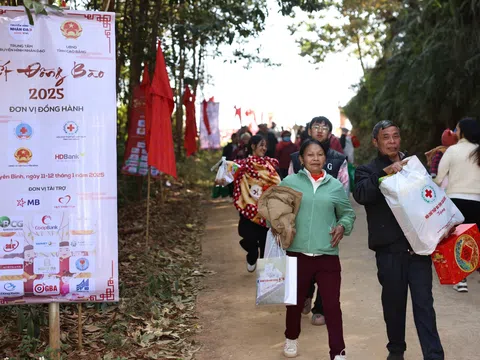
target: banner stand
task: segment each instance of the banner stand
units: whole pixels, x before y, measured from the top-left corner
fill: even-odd
[[[52,350],[52,354],[51,359],[54,360],[60,360],[60,325],[59,306],[59,302],[49,303],[49,346]]]
[[[150,204],[151,176],[151,169],[149,166],[148,171],[148,176],[147,195],[147,218],[146,223],[147,221],[146,228],[146,248],[148,251],[149,235],[150,215]]]
[[[83,328],[82,315],[82,303],[78,303],[78,350],[83,350],[83,336],[82,332]]]

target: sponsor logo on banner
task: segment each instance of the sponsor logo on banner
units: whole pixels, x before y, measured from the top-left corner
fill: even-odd
[[[23,231],[23,226],[24,218],[22,217],[15,217],[1,216],[0,219],[0,230],[4,232],[12,232]]]
[[[146,147],[146,143],[144,142],[138,142],[137,145],[138,148],[145,149]]]
[[[16,206],[16,210],[28,210],[38,208],[41,206],[41,199],[40,199],[36,197],[32,197],[27,195],[15,200]]]
[[[69,218],[69,228],[71,235],[90,235],[96,232],[96,221],[91,218],[83,218],[73,214]]]
[[[430,203],[434,202],[436,199],[437,198],[436,193],[433,187],[428,185],[426,185],[422,190],[422,197],[425,202]]]
[[[60,261],[59,257],[35,257],[34,260],[34,274],[56,274],[60,272]]]
[[[69,260],[69,269],[70,273],[79,273],[88,272],[90,273],[95,271],[95,266],[94,257],[92,256],[72,256]]]
[[[54,159],[59,162],[74,162],[82,160],[86,154],[83,152],[79,153],[57,153],[54,155]]]
[[[19,257],[15,257],[17,258],[0,258],[0,276],[7,276],[22,275],[24,271],[24,259]]]
[[[72,20],[68,20],[64,22],[63,22],[60,28],[62,35],[67,39],[78,39],[82,34],[83,29],[82,29],[81,25],[77,22]]]
[[[24,284],[22,280],[10,280],[8,281],[0,281],[0,296],[3,297],[16,297],[23,296],[24,294]]]
[[[131,149],[131,153],[134,154],[140,154],[140,149],[136,147],[134,147]]]
[[[31,138],[33,134],[33,127],[26,123],[21,123],[15,127],[15,134],[18,139],[23,140],[27,140]]]
[[[2,236],[0,236],[0,256],[4,256],[8,254],[19,254],[23,253],[24,249],[24,240],[23,236],[21,236],[14,234],[16,235],[6,237]]]
[[[58,231],[60,228],[62,220],[62,216],[61,215],[53,214],[45,214],[41,215],[35,215],[34,217],[33,226],[34,230],[39,231]]]
[[[70,288],[70,292],[95,292],[95,280],[93,279],[87,278],[89,279],[81,278],[72,278],[69,283]]]
[[[41,296],[55,295],[59,295],[60,293],[60,280],[58,279],[43,279],[41,280],[35,280],[33,284],[33,291],[34,295]]]
[[[82,135],[81,134],[79,125],[76,122],[72,121],[67,121],[62,127],[62,135],[57,136],[57,139],[68,140],[78,140],[86,138],[86,136]]]
[[[96,247],[96,237],[95,233],[90,235],[71,235],[70,238],[70,249],[73,251],[94,251]]]
[[[58,253],[60,248],[59,247],[59,241],[58,237],[54,236],[36,236],[34,239],[34,251],[37,253]]]
[[[58,197],[55,205],[54,206],[55,209],[71,209],[75,208],[75,205],[72,199],[71,195],[63,195],[65,196]]]
[[[33,31],[34,27],[28,24],[29,23],[23,23],[13,22],[8,25],[10,35],[13,39],[21,41],[27,40],[30,38]]]
[[[143,127],[139,127],[138,129],[137,127],[137,135],[145,135],[146,131],[147,130]]]
[[[31,150],[25,147],[20,147],[22,148],[18,148],[14,153],[14,157],[18,164],[27,164],[32,160],[33,156],[33,154]]]

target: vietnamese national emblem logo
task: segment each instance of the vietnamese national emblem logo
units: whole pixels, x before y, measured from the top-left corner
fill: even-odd
[[[81,35],[83,30],[81,26],[78,22],[72,20],[68,20],[64,22],[63,22],[60,28],[61,31],[63,36],[68,39],[78,39]]]
[[[21,147],[15,151],[14,156],[17,162],[21,164],[26,164],[30,162],[33,156],[32,152],[31,150],[27,148]]]
[[[33,129],[29,124],[23,123],[21,123],[15,127],[15,133],[18,139],[25,140],[27,140],[31,138],[33,134]]]
[[[427,203],[431,203],[435,201],[437,197],[436,194],[435,190],[432,186],[428,185],[422,188],[422,196],[423,200],[427,202]]]

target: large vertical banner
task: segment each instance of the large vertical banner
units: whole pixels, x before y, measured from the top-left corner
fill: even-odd
[[[207,104],[207,115],[210,131],[210,135],[205,124],[203,111],[200,111],[200,149],[217,149],[221,148],[220,139],[219,116],[219,111],[220,105],[218,102],[208,101]]]
[[[114,13],[75,12],[65,11],[62,15],[34,16],[35,26],[30,26],[27,16],[21,7],[0,7],[0,182],[1,190],[0,213],[0,304],[87,301],[118,301],[118,261],[116,149],[116,111]]]

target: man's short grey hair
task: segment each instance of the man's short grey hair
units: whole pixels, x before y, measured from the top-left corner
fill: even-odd
[[[372,138],[374,139],[378,139],[378,135],[380,131],[380,130],[384,130],[390,127],[395,127],[399,129],[399,128],[393,121],[389,120],[382,120],[375,125],[372,132]]]
[[[243,133],[240,138],[242,141],[246,139],[250,139],[251,137],[251,135],[247,132],[248,133]]]

